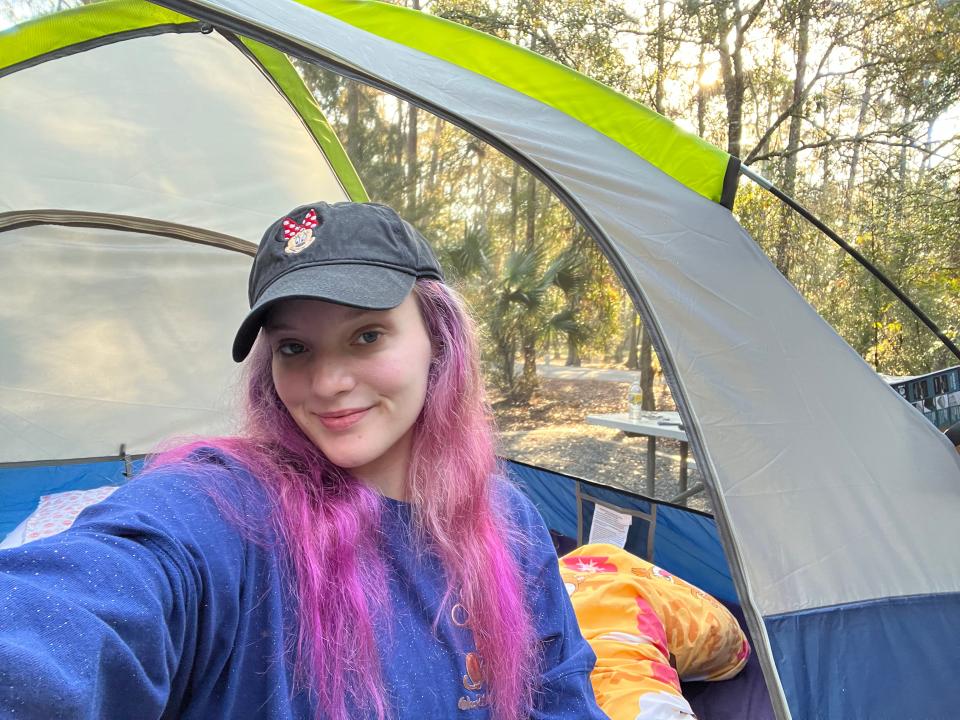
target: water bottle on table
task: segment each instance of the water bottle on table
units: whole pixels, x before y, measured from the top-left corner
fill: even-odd
[[[641,386],[639,381],[634,381],[630,386],[627,397],[628,409],[628,416],[630,420],[640,420],[642,416],[642,393]]]

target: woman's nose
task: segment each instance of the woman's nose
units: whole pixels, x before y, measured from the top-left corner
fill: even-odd
[[[351,390],[355,387],[356,383],[353,373],[347,364],[334,358],[318,358],[312,364],[311,387],[314,393],[323,397],[332,397],[344,392]]]

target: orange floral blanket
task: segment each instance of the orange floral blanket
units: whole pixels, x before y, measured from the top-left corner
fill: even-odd
[[[595,544],[582,546],[560,559],[560,568],[583,634],[597,655],[597,664],[591,678],[599,705],[612,720],[685,720],[694,716],[680,689],[680,680],[724,680],[733,677],[745,666],[751,648],[736,619],[713,596],[616,546]]]

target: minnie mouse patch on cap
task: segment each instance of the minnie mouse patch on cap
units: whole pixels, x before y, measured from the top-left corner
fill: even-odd
[[[300,224],[288,217],[284,218],[282,223],[283,237],[287,242],[284,252],[290,254],[296,254],[305,249],[315,241],[313,230],[319,224],[316,210],[311,209]]]

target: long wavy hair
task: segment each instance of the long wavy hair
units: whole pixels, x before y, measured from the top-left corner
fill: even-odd
[[[285,552],[283,566],[286,583],[298,607],[298,628],[293,640],[294,675],[297,686],[311,690],[321,714],[339,720],[356,711],[383,720],[392,714],[383,692],[377,636],[388,630],[390,619],[380,535],[382,500],[378,493],[329,461],[299,428],[274,390],[271,350],[262,339],[256,343],[246,366],[246,416],[241,437],[191,442],[159,456],[151,465],[183,460],[198,446],[212,446],[235,458],[261,482],[273,502],[272,524]],[[520,572],[510,545],[521,540],[493,498],[497,468],[491,415],[479,369],[479,352],[474,325],[455,291],[435,280],[418,280],[413,288],[432,346],[426,400],[415,425],[406,491],[418,548],[436,553],[446,571],[447,583],[440,614],[459,601],[469,612],[469,622],[481,660],[484,686],[494,720],[525,718],[532,703],[538,654]]]

